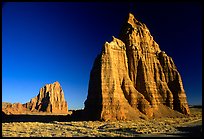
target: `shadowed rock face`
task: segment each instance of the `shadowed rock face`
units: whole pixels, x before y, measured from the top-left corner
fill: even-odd
[[[190,114],[186,97],[182,82],[181,77],[171,57],[168,56],[165,52],[161,51],[158,44],[153,39],[146,25],[136,20],[134,16],[130,13],[125,24],[123,26],[119,37],[120,39],[114,37],[111,43],[106,42],[103,47],[101,54],[96,59],[90,75],[89,87],[87,99],[85,102],[85,107],[84,111],[86,116],[91,119],[106,120],[130,120],[142,117],[157,117],[168,116],[172,117],[184,114]]]
[[[65,100],[63,91],[59,83],[60,82],[55,82],[52,84],[48,84],[41,88],[38,95],[34,98],[31,99],[29,103],[24,104],[24,106],[32,111],[40,111],[44,112],[59,113],[68,113],[68,106],[66,101]]]

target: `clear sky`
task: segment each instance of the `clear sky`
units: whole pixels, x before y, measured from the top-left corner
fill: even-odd
[[[132,12],[138,20],[146,24],[155,40],[159,45],[161,50],[165,51],[168,55],[172,57],[181,75],[189,104],[202,104],[202,46],[201,31],[202,25],[201,8],[201,4],[197,3],[108,3],[66,2],[57,3],[52,2],[46,3],[40,2],[36,3],[30,2],[19,2],[15,3],[3,3],[2,8],[2,102],[16,102],[25,103],[29,101],[39,93],[39,89],[46,84],[59,81],[64,91],[66,101],[67,100],[69,109],[82,109],[88,93],[88,87],[90,72],[94,61],[96,57],[100,52],[105,41],[111,42],[112,36],[118,37],[122,25],[129,12]]]

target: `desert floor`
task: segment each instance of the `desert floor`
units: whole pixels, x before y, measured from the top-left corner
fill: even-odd
[[[50,122],[7,122],[2,123],[2,136],[5,137],[138,137],[157,136],[161,137],[162,136],[166,137],[171,136],[202,136],[202,108],[190,108],[192,114],[188,117],[182,118],[164,118],[144,120],[142,119],[135,121],[106,122],[94,121],[80,121],[60,122],[56,121]]]

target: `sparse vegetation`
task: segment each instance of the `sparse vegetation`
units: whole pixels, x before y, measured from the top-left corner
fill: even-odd
[[[124,137],[147,136],[164,136],[181,133],[178,129],[178,127],[183,127],[190,126],[194,122],[198,122],[202,125],[202,109],[198,108],[191,108],[191,113],[190,117],[180,118],[164,118],[144,120],[142,119],[135,121],[119,121],[111,122],[89,121],[80,121],[62,122],[54,121],[49,123],[37,122],[18,122],[2,123],[2,133],[3,137]]]

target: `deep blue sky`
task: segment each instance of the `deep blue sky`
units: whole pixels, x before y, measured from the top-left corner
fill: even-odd
[[[2,102],[18,102],[25,103],[38,94],[40,88],[47,84],[55,81],[59,81],[65,93],[65,98],[68,102],[69,109],[78,109],[83,108],[88,92],[88,85],[90,73],[94,60],[100,52],[105,41],[111,42],[112,36],[118,37],[121,27],[128,13],[132,12],[138,20],[146,24],[155,40],[159,45],[161,50],[165,51],[168,55],[172,57],[181,75],[189,104],[202,104],[202,50],[201,27],[202,29],[201,5],[196,3],[87,3],[89,2],[81,3],[51,3],[53,2],[45,3],[18,2],[16,3],[3,3],[2,10]]]

